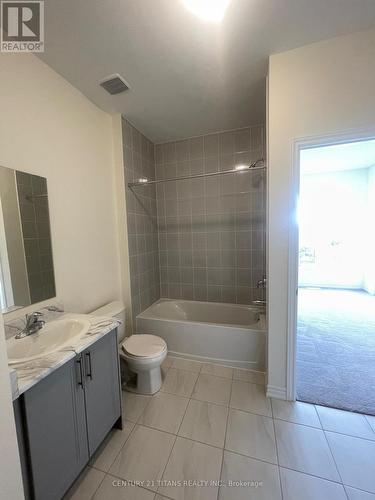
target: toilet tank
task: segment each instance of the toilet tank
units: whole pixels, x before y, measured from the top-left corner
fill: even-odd
[[[117,330],[118,340],[119,343],[122,342],[125,337],[125,327],[126,313],[124,304],[120,301],[114,301],[103,306],[89,313],[96,316],[104,316],[111,317],[120,321],[121,321],[121,325],[119,325]]]

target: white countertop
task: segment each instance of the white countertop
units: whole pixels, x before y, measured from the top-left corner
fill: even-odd
[[[46,356],[34,360],[10,365],[10,369],[16,372],[18,380],[18,391],[13,391],[13,399],[15,399],[58,368],[114,329],[120,324],[118,321],[107,317],[99,317],[85,314],[59,313],[58,318],[75,319],[85,318],[89,320],[91,325],[87,333],[77,338],[73,339],[72,344],[64,347]]]

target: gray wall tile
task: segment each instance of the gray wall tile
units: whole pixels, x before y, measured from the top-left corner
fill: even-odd
[[[166,204],[164,198],[164,186],[158,186],[156,190],[152,185],[139,189],[128,189],[127,182],[143,177],[155,180],[155,163],[159,165],[164,162],[164,147],[156,146],[130,124],[127,120],[122,119],[122,127],[124,151],[123,155],[125,172],[125,192],[127,212],[128,240],[130,259],[130,275],[133,317],[160,298],[161,287],[160,280],[163,274],[159,269],[159,259],[164,260],[165,278],[168,274],[167,259],[167,246],[166,238],[162,239],[163,251],[159,254],[159,248],[157,218],[157,212],[165,218]],[[165,156],[169,159],[173,158],[174,144],[168,150]],[[174,213],[176,208],[172,205],[168,207]],[[159,203],[157,207],[157,191],[159,195]]]
[[[157,191],[158,217],[168,216],[165,225],[159,225],[160,262],[165,266],[179,269],[179,274],[174,268],[169,275],[167,271],[161,270],[161,281],[170,277],[174,280],[163,287],[162,294],[175,299],[173,292],[186,299],[247,303],[265,292],[255,289],[255,278],[260,277],[265,273],[265,176],[261,173],[242,173],[176,182],[176,188],[170,183]],[[239,164],[245,164],[264,156],[264,128],[259,126],[203,136],[156,146],[156,177],[179,176],[232,169]],[[177,287],[175,281],[179,275],[181,288]],[[165,248],[170,258],[166,261]]]
[[[264,291],[255,289],[256,282],[265,272],[265,176],[262,172],[254,173],[242,173],[171,182],[157,185],[153,192],[143,188],[138,190],[136,197],[127,189],[128,226],[130,254],[138,257],[135,264],[131,264],[131,273],[136,273],[137,279],[133,278],[134,293],[133,310],[141,310],[152,301],[162,297],[235,303],[249,303],[256,298],[262,298]],[[260,126],[207,135],[153,146],[149,141],[124,120],[124,150],[125,172],[127,179],[136,179],[142,175],[160,179],[233,169],[237,164],[247,164],[264,156],[265,146],[264,126]],[[152,274],[143,256],[150,255],[155,263]]]

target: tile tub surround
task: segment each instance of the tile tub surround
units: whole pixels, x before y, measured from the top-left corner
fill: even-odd
[[[90,315],[67,313],[52,313],[48,318],[45,314],[43,319],[47,321],[62,319],[88,319],[91,325],[87,333],[73,340],[71,345],[65,346],[55,352],[43,357],[26,362],[11,365],[17,374],[18,382],[18,392],[17,397],[71,359],[118,326],[120,322],[107,317],[98,317]],[[17,325],[23,326],[22,320],[16,320],[5,326],[8,332],[12,331],[15,336],[18,330],[13,327]]]
[[[158,184],[156,189],[159,236],[161,297],[180,298],[193,300],[250,304],[251,300],[263,297],[263,291],[255,288],[255,284],[265,273],[265,172],[241,173]],[[265,155],[263,125],[155,145],[156,178],[161,179],[233,169],[239,165],[247,165]]]
[[[99,474],[86,472],[72,489],[70,499],[130,500],[196,499],[243,500],[247,499],[268,500],[320,500],[329,498],[335,500],[374,500],[373,464],[375,460],[374,442],[366,432],[366,439],[356,437],[363,426],[362,417],[356,423],[350,415],[333,412],[321,422],[318,408],[313,405],[268,400],[264,394],[264,385],[259,384],[259,392],[252,391],[253,372],[221,369],[219,365],[212,366],[179,358],[168,357],[163,364],[164,382],[163,391],[153,396],[144,396],[123,392],[125,425],[124,430],[113,432],[100,449],[91,465]],[[222,392],[222,404],[212,403],[209,393],[197,390],[199,377],[208,375],[218,380],[212,386],[229,383],[231,396],[237,380],[248,385],[248,391],[240,390],[254,400],[251,405],[248,398],[243,410],[232,407],[233,398],[226,398],[226,385]],[[218,487],[214,482],[211,487],[181,487],[158,482],[159,477],[162,481],[200,480],[207,481],[219,479],[225,483]],[[253,481],[248,487],[227,485],[229,481]],[[271,416],[263,416],[252,408],[272,408]],[[87,496],[73,496],[77,489],[87,492]],[[126,485],[126,481],[140,480],[139,486]],[[338,431],[325,431],[327,424]],[[259,402],[263,390],[263,405]],[[142,482],[145,476],[149,482]],[[262,382],[258,374],[257,381]]]
[[[263,125],[191,138],[175,142],[155,145],[123,118],[123,136],[126,202],[133,318],[161,297],[248,304],[255,299],[264,297],[264,291],[256,288],[255,284],[265,273],[265,172],[243,173],[200,179],[181,181],[131,189],[127,187],[127,183],[141,178],[156,179],[233,169],[237,165],[249,163],[265,156],[265,137]]]
[[[126,201],[130,272],[132,307],[134,317],[154,302],[160,298],[160,286],[158,240],[156,210],[156,190],[155,186],[131,189],[126,184],[140,178],[155,179],[154,144],[143,135],[126,120],[122,118],[123,148],[123,156],[125,172],[125,195]]]

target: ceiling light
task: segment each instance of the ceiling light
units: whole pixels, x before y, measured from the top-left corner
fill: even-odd
[[[219,23],[224,18],[225,12],[231,0],[182,0],[183,3],[188,10],[201,19],[210,22],[214,22]]]

